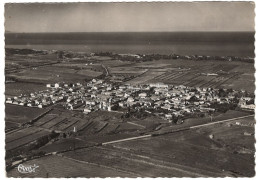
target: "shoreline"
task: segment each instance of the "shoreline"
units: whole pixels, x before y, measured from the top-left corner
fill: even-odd
[[[173,53],[168,55],[166,54],[161,54],[157,53],[153,54],[141,54],[125,53],[105,52],[99,51],[101,52],[88,52],[76,51],[58,50],[52,49],[54,50],[42,50],[26,48],[9,48],[5,47],[6,54],[7,53],[14,53],[26,55],[33,54],[37,54],[41,53],[46,54],[52,54],[57,53],[55,54],[60,54],[60,59],[73,58],[79,58],[78,56],[82,56],[80,58],[82,58],[94,56],[103,56],[110,57],[116,60],[121,59],[119,60],[126,61],[149,61],[163,59],[168,59],[197,60],[208,60],[227,61],[239,61],[251,63],[254,63],[254,57],[246,56],[248,57],[230,56],[220,56],[198,55],[181,55]]]

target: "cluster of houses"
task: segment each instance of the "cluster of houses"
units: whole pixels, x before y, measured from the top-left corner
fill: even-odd
[[[63,100],[64,98],[64,94],[58,94],[55,89],[48,89],[44,91],[34,92],[36,93],[30,93],[29,95],[25,94],[23,95],[17,96],[10,98],[10,97],[6,99],[6,103],[11,104],[19,105],[21,106],[34,107],[43,108],[57,103]]]
[[[154,83],[139,85],[133,85],[129,84],[121,85],[116,85],[99,80],[94,79],[84,85],[80,83],[71,84],[63,83],[47,84],[47,90],[6,99],[6,103],[15,104],[25,106],[42,108],[54,104],[61,103],[66,109],[83,111],[84,113],[88,113],[99,110],[112,111],[118,111],[128,109],[130,108],[136,110],[144,109],[146,112],[155,113],[167,119],[171,119],[175,116],[183,116],[183,114],[201,112],[209,113],[217,110],[211,107],[212,103],[223,104],[233,103],[238,92],[233,90],[224,97],[219,97],[219,89],[187,87],[182,85],[178,86],[169,85],[161,83]],[[248,109],[253,110],[255,106],[252,104],[246,104],[253,98],[247,97],[241,97],[240,96],[238,106],[244,109]]]
[[[255,104],[254,103],[250,104],[249,102],[249,104],[247,103],[253,99],[250,97],[241,97],[239,100],[238,106],[242,109],[253,111],[254,111],[255,108]]]

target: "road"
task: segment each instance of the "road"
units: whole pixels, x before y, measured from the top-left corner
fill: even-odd
[[[249,117],[253,117],[255,115],[250,115],[246,116],[243,116],[235,118],[228,119],[220,121],[213,122],[199,125],[191,126],[186,128],[174,130],[175,131],[166,132],[162,134],[159,134],[153,133],[145,135],[128,138],[122,139],[119,140],[106,142],[102,143],[102,145],[112,144],[116,143],[129,141],[139,139],[143,139],[149,137],[164,135],[166,134],[178,132],[182,131],[189,130],[202,127],[209,126],[220,123],[231,121],[237,120]]]
[[[206,127],[204,126],[209,126],[220,123],[232,121],[242,119],[249,117],[254,117],[254,115],[249,115],[247,116],[243,116],[235,118],[226,119],[226,120],[219,121],[192,126],[185,128],[179,129],[161,134],[152,133],[150,134],[133,137],[127,138],[111,141],[109,141],[92,145],[88,146],[80,147],[74,149],[70,149],[57,152],[53,152],[47,153],[41,157],[46,156],[60,154],[67,152],[73,151],[81,149],[85,149],[90,148],[104,146],[109,144],[113,144],[117,143],[124,142],[141,139],[150,138],[157,136],[162,136],[171,133],[176,133],[181,131],[185,131],[197,128]],[[7,169],[9,170],[26,161],[29,161],[26,159],[24,159],[19,161],[13,162],[12,166]],[[40,157],[33,157],[29,160],[40,158]]]
[[[23,67],[11,69],[7,69],[6,68],[5,73],[8,74],[18,71],[25,69],[35,68],[39,67],[52,65],[61,63],[61,61],[57,61],[55,62],[50,63],[46,63],[35,65],[30,66],[26,67]]]
[[[109,76],[109,72],[107,68],[102,64],[100,65],[105,69],[106,73],[106,76]]]
[[[146,135],[140,136],[128,138],[118,140],[106,142],[102,143],[102,145],[112,144],[120,142],[131,141],[132,140],[141,139],[149,137],[153,136],[151,135],[153,134],[150,134]]]
[[[192,126],[189,128],[192,129],[201,127],[208,126],[215,124],[226,122],[235,120],[242,119],[248,117],[253,117],[256,115],[247,115],[249,116],[244,116],[236,118],[233,118],[225,120],[213,122],[200,125]]]

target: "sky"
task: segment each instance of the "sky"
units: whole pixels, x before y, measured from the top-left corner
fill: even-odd
[[[172,2],[170,3],[55,3],[42,3],[10,4],[5,4],[5,30],[9,32],[67,32],[155,32],[194,31],[254,31],[254,4],[250,2]]]

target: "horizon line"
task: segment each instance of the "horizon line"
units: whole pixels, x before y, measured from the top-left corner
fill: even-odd
[[[203,33],[211,32],[226,33],[231,32],[229,33],[235,32],[244,33],[242,32],[249,33],[253,33],[257,32],[255,30],[251,31],[219,31],[185,31],[187,30],[183,31],[85,31],[87,32],[79,31],[63,32],[20,32],[8,31],[8,30],[3,33],[14,33],[19,34],[17,33],[24,34],[40,34],[57,33],[61,33],[59,34],[66,33],[179,33],[192,32],[197,33],[197,32],[201,33],[205,32]]]

